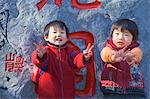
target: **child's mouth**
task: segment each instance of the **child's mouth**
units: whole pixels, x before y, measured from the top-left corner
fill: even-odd
[[[63,40],[61,38],[57,38],[54,40],[61,42]]]
[[[121,42],[117,42],[119,45],[123,45],[125,43]]]

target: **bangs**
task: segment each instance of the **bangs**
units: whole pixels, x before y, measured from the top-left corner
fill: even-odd
[[[121,23],[123,24],[114,24],[112,27],[113,31],[115,29],[119,30],[117,29],[120,29],[122,33],[123,32],[126,30],[130,32],[131,33],[135,32],[137,29],[138,28],[134,25],[129,24],[125,23]]]
[[[55,30],[59,29],[58,28],[62,30],[66,31],[66,30],[64,26],[60,24],[61,25],[57,24],[51,27],[55,28],[53,29]]]

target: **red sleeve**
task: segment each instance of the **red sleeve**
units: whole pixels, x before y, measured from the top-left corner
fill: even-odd
[[[47,58],[47,53],[44,55],[42,59],[39,58],[36,51],[33,51],[32,54],[32,63],[40,68],[42,68],[46,63],[48,56]]]
[[[74,64],[79,68],[81,68],[85,66],[84,57],[83,59],[83,55],[84,54],[80,53],[76,55],[74,59]]]
[[[69,53],[67,54],[71,54],[71,59],[75,65],[76,68],[82,68],[86,66],[86,65],[90,63],[90,61],[86,62],[85,63],[83,53],[80,53],[80,49],[76,46],[70,48],[69,46],[68,51]],[[90,60],[91,60],[91,59],[90,58]]]

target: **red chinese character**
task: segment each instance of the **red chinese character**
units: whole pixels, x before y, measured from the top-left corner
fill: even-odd
[[[54,3],[60,7],[61,5],[62,7],[62,0],[54,0]]]
[[[102,3],[98,0],[95,1],[95,2],[84,4],[79,3],[78,0],[71,0],[72,7],[74,7],[81,10],[89,10],[100,7]],[[48,1],[49,0],[42,0],[38,3],[36,4],[38,5],[36,5],[39,11],[40,10],[43,8],[43,7]],[[54,0],[54,3],[59,6],[62,6],[62,0]]]
[[[89,10],[94,9],[100,7],[102,3],[100,1],[96,0],[95,2],[84,4],[79,3],[78,0],[71,0],[72,7],[74,7],[81,10]]]
[[[13,72],[14,64],[15,54],[10,53],[10,56],[8,60],[8,55],[6,53],[6,58],[5,71]]]
[[[22,56],[17,56],[15,59],[15,63],[14,72],[21,72],[22,71],[24,58],[20,57]]]
[[[38,3],[36,4],[38,5],[36,5],[39,11],[40,10],[43,8],[43,7],[48,1],[49,0],[42,0]]]
[[[6,53],[6,60],[5,67],[5,71],[12,72],[21,72],[22,71],[24,58],[20,57],[22,56],[17,56],[14,54],[10,53],[10,56],[8,60],[8,56]]]

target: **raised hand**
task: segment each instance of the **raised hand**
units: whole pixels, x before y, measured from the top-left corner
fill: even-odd
[[[115,53],[111,56],[111,60],[114,62],[119,62],[123,60],[124,60],[124,56],[126,52],[125,51],[127,47],[124,47],[124,48],[118,51],[114,52]]]
[[[90,42],[87,47],[83,52],[83,54],[86,62],[87,61],[88,61],[92,55],[93,55],[92,50],[94,46],[94,44],[93,46]]]
[[[123,55],[121,53],[117,52],[116,52],[111,56],[111,60],[114,62],[119,62],[123,60]]]
[[[136,60],[135,56],[131,51],[127,51],[124,56],[124,60],[126,60],[129,65],[133,64],[137,62],[137,58]]]
[[[34,44],[36,47],[36,51],[38,55],[39,59],[40,57],[41,59],[46,52],[46,48],[42,46],[44,45],[40,44],[40,45],[34,43]]]

